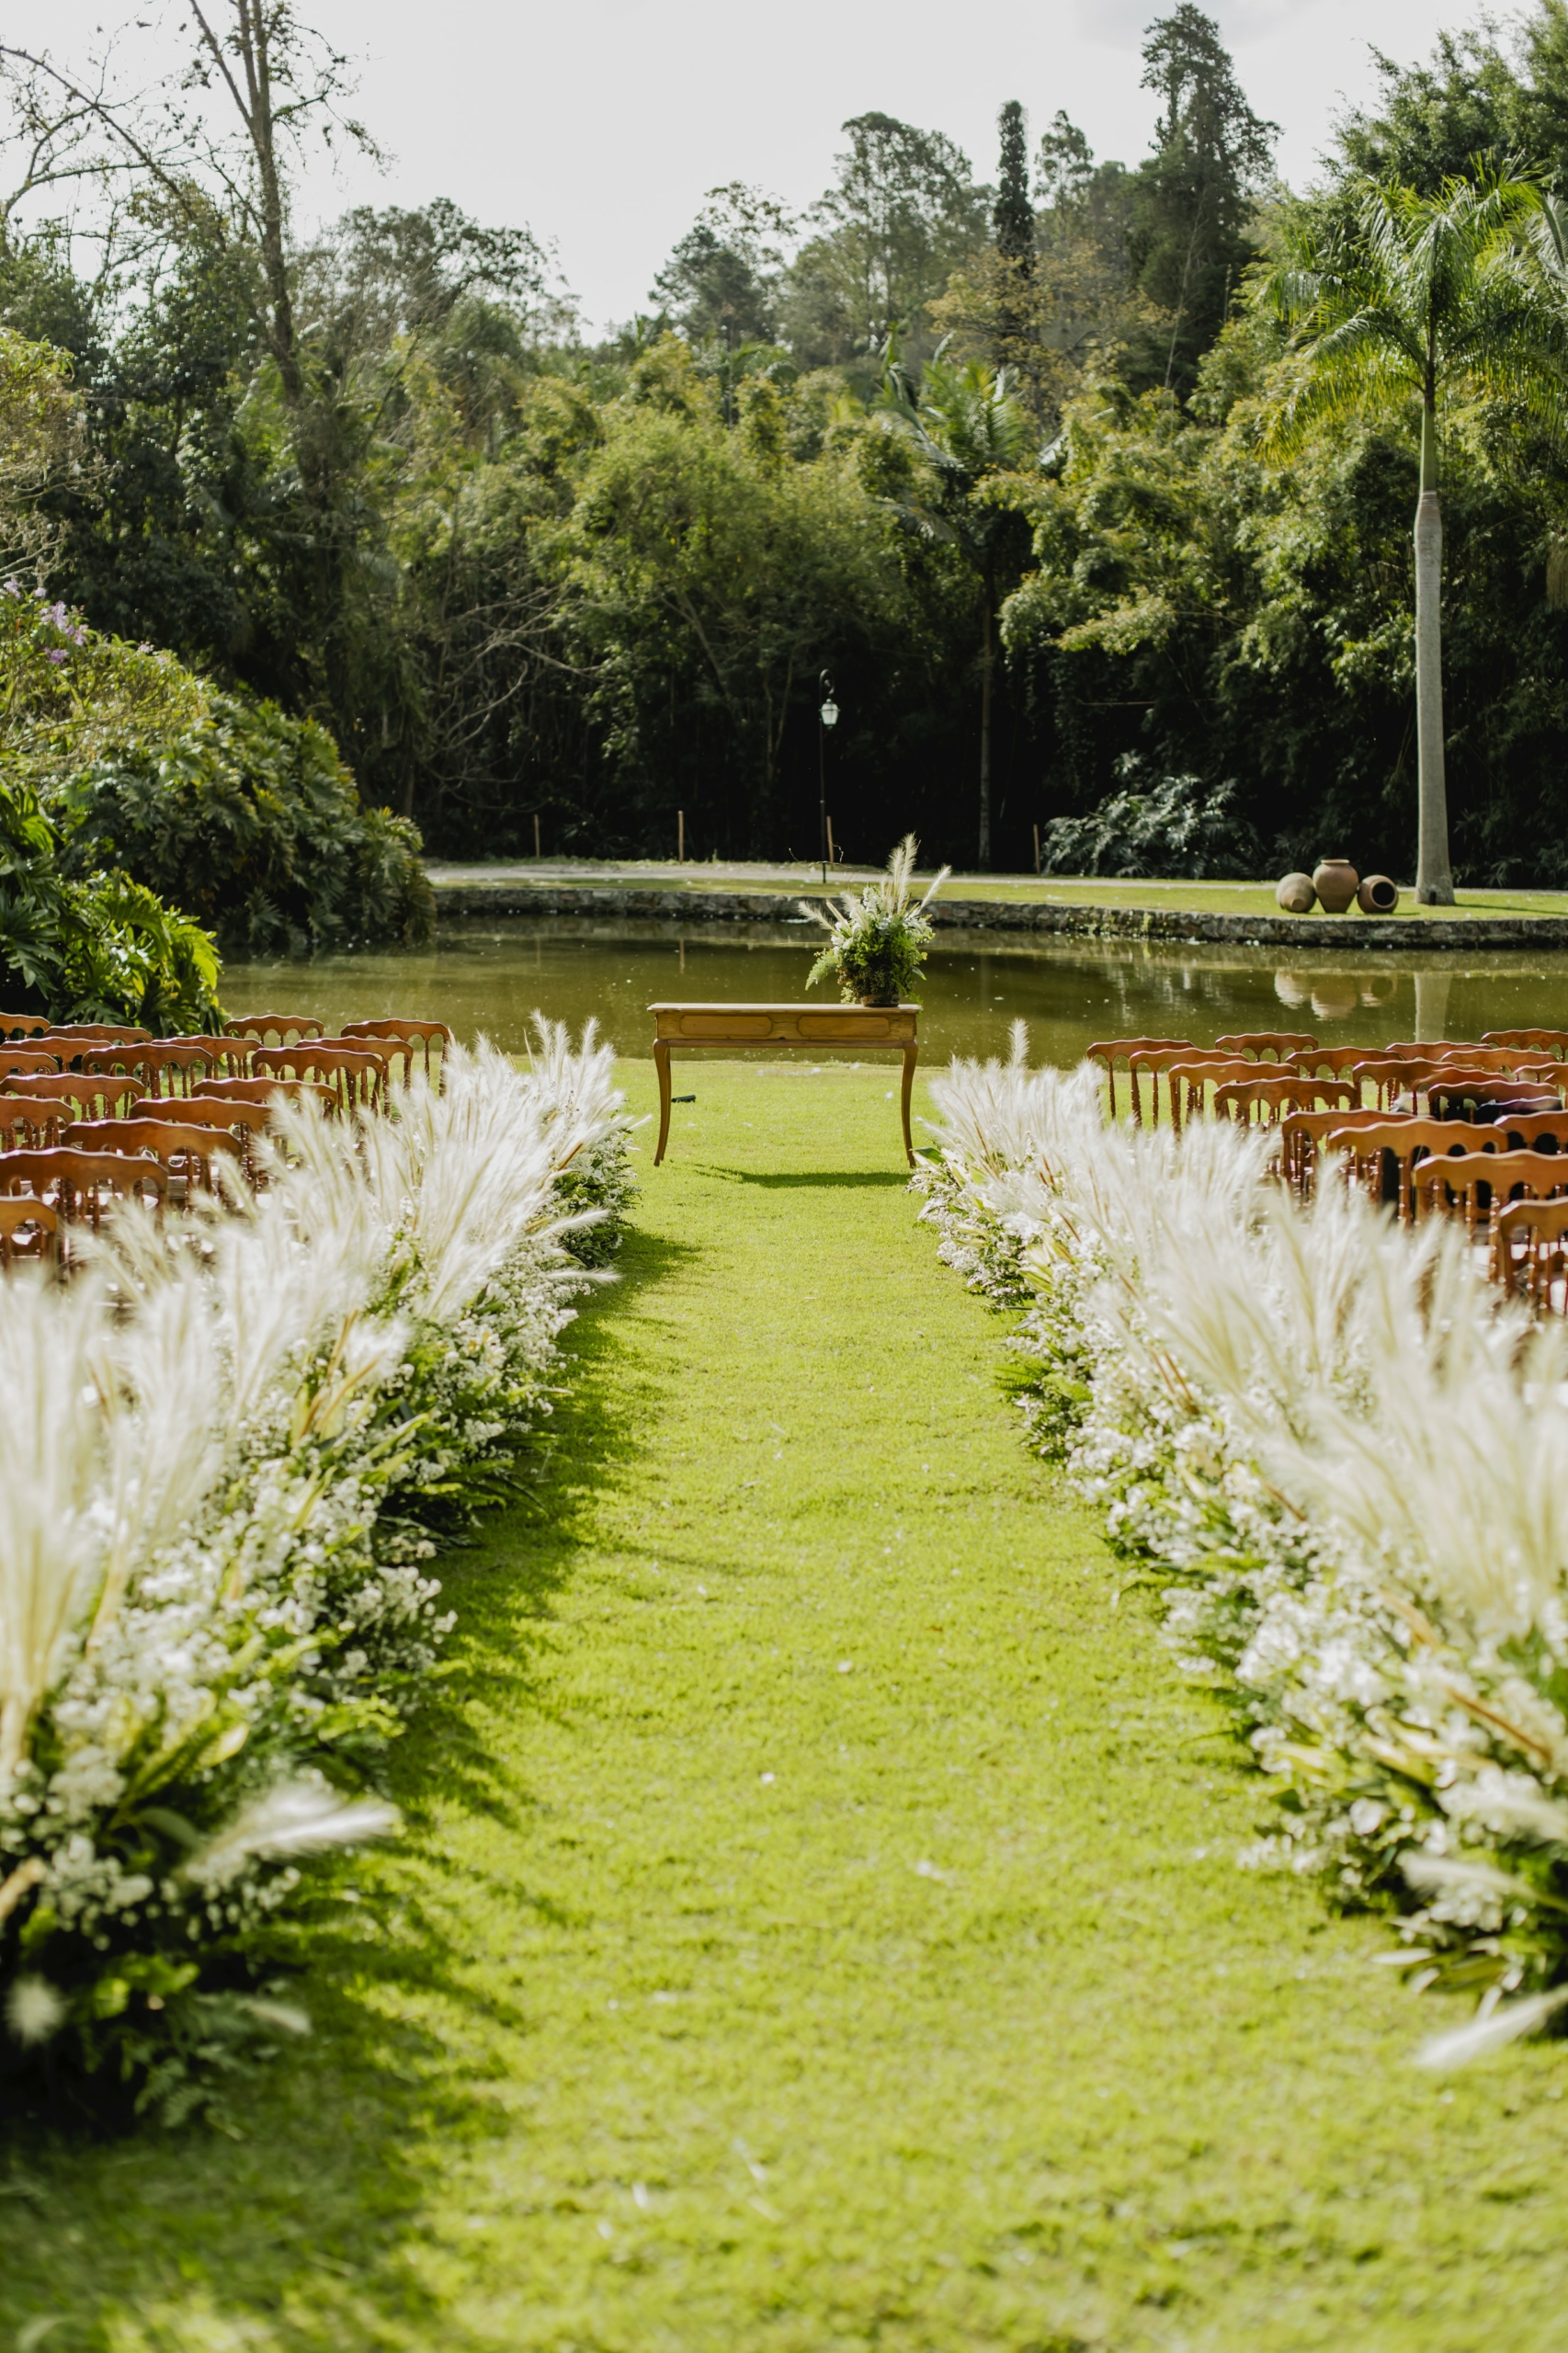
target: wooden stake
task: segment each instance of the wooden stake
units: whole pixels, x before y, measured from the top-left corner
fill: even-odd
[[[540,831],[539,815],[536,812],[533,817],[534,845],[534,855],[537,861],[540,857]]]
[[[678,810],[677,814],[677,863],[685,863],[684,810]]]
[[[1035,868],[1037,876],[1041,872],[1041,855],[1040,827],[1037,822],[1033,827]]]
[[[835,861],[835,852],[834,844],[831,816],[825,819],[828,857],[830,868]]]

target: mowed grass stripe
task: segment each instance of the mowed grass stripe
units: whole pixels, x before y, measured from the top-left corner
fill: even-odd
[[[1529,2050],[1446,2086],[1409,2065],[1430,2013],[1369,1962],[1387,1930],[1328,1919],[1312,1891],[1235,1869],[1267,1807],[1214,1701],[1182,1682],[1153,1631],[1157,1605],[1104,1550],[1093,1519],[1024,1449],[999,1378],[999,1323],[941,1267],[904,1185],[887,1073],[697,1063],[665,1168],[649,1169],[621,1287],[578,1326],[576,1376],[535,1507],[511,1516],[448,1579],[463,1618],[449,1692],[398,1762],[415,1844],[370,1874],[399,1906],[347,2000],[317,1988],[326,2031],[256,2099],[240,2149],[165,2144],[133,2166],[72,2150],[49,2160],[41,2229],[17,2234],[17,2315],[40,2314],[74,2222],[78,2292],[53,2345],[547,2347],[551,2353],[821,2353],[821,2348],[1421,2348],[1557,2346],[1567,2284],[1560,2051]]]

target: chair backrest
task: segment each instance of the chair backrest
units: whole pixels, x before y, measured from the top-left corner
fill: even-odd
[[[1568,1235],[1568,1199],[1523,1199],[1503,1206],[1496,1219],[1497,1241],[1494,1268],[1511,1295],[1526,1297],[1537,1313],[1568,1313],[1568,1252],[1563,1245]]]
[[[0,1038],[35,1037],[49,1031],[50,1024],[45,1017],[25,1014],[0,1013]]]
[[[391,1017],[380,1019],[344,1023],[340,1035],[347,1041],[361,1040],[375,1043],[401,1043],[405,1049],[405,1076],[412,1076],[415,1048],[422,1050],[424,1070],[427,1080],[438,1075],[452,1040],[451,1029],[441,1022]],[[433,1060],[433,1050],[439,1048],[439,1060]]]
[[[1106,1069],[1109,1090],[1109,1114],[1113,1121],[1116,1116],[1116,1074],[1118,1063],[1128,1063],[1133,1053],[1190,1047],[1190,1041],[1170,1038],[1140,1037],[1097,1040],[1087,1047],[1084,1059],[1100,1062]],[[1133,1093],[1133,1116],[1139,1115],[1135,1087]]]
[[[1311,1079],[1293,1073],[1278,1077],[1261,1077],[1241,1082],[1228,1082],[1216,1089],[1213,1107],[1216,1116],[1229,1115],[1247,1122],[1256,1111],[1265,1124],[1276,1124],[1290,1112],[1308,1110],[1323,1103],[1355,1109],[1359,1105],[1358,1090],[1347,1081]]]
[[[311,1041],[286,1047],[257,1049],[253,1058],[253,1072],[258,1078],[272,1074],[321,1080],[333,1086],[343,1106],[379,1110],[384,1099],[388,1065],[385,1055],[367,1046],[343,1047]]]
[[[1286,1058],[1289,1066],[1305,1075],[1326,1074],[1335,1078],[1346,1077],[1358,1063],[1364,1061],[1375,1051],[1364,1046],[1321,1047],[1315,1046],[1293,1052]]]
[[[1281,1062],[1295,1054],[1307,1052],[1315,1049],[1318,1040],[1309,1033],[1252,1032],[1229,1034],[1214,1040],[1214,1051],[1258,1061],[1268,1060]]]
[[[113,1114],[140,1093],[139,1081],[121,1074],[106,1077],[91,1074],[52,1073],[22,1074],[0,1080],[0,1120],[13,1129],[25,1123],[30,1136],[53,1142],[61,1127],[71,1120]]]
[[[210,1080],[201,1087],[202,1099],[237,1100],[265,1106],[279,1097],[295,1103],[312,1097],[329,1113],[337,1108],[338,1098],[335,1089],[330,1086],[273,1075],[255,1076],[245,1079]]]
[[[55,1056],[43,1051],[19,1048],[0,1048],[0,1078],[15,1076],[59,1074],[60,1062]]]
[[[1433,1117],[1442,1119],[1485,1113],[1494,1118],[1495,1109],[1512,1107],[1547,1110],[1562,1108],[1561,1097],[1551,1089],[1534,1083],[1497,1077],[1488,1072],[1446,1071],[1431,1079],[1426,1091]]]
[[[1528,1149],[1546,1153],[1555,1151],[1568,1153],[1568,1112],[1548,1112],[1518,1108],[1502,1113],[1493,1124],[1504,1140],[1504,1149]]]
[[[161,1210],[169,1191],[169,1172],[150,1157],[57,1146],[50,1149],[0,1153],[0,1195],[28,1193],[40,1199],[48,1199],[62,1222],[85,1222],[96,1227],[101,1221],[107,1194],[110,1199],[148,1198]]]
[[[0,1267],[8,1267],[15,1263],[55,1262],[59,1255],[59,1221],[53,1209],[40,1199],[18,1196],[0,1198]]]
[[[231,1040],[206,1040],[159,1041],[137,1050],[134,1057],[127,1056],[127,1065],[140,1072],[146,1081],[146,1091],[170,1099],[202,1090],[202,1083],[209,1077],[228,1074],[222,1066],[233,1051]],[[90,1058],[96,1064],[97,1057],[84,1057],[85,1067]]]
[[[284,1013],[259,1013],[233,1018],[224,1023],[225,1033],[232,1038],[252,1040],[263,1045],[272,1040],[280,1045],[301,1040],[318,1039],[324,1034],[324,1024],[312,1017]]]
[[[215,1074],[243,1076],[248,1074],[254,1041],[235,1038],[225,1034],[181,1033],[158,1041],[163,1047],[196,1050],[207,1057]]]
[[[241,1140],[227,1131],[163,1120],[132,1118],[119,1120],[77,1122],[66,1128],[61,1142],[65,1148],[97,1154],[148,1154],[168,1170],[211,1188],[213,1157],[221,1152],[239,1157],[244,1151]]]
[[[1187,1053],[1139,1059],[1131,1066],[1135,1077],[1145,1066],[1150,1069],[1154,1096],[1153,1119],[1158,1118],[1158,1075],[1163,1070],[1166,1082],[1171,1120],[1178,1129],[1187,1118],[1203,1115],[1208,1087],[1253,1082],[1259,1077],[1259,1065],[1244,1057],[1221,1054],[1216,1049],[1199,1053]]]
[[[180,1097],[175,1107],[166,1098],[145,1096],[131,1107],[129,1117],[145,1119],[172,1118],[180,1126],[199,1126],[250,1134],[266,1131],[271,1117],[267,1105],[240,1098],[204,1096]]]
[[[1326,1150],[1344,1150],[1351,1160],[1354,1179],[1376,1198],[1395,1199],[1401,1222],[1408,1222],[1413,1215],[1412,1172],[1423,1155],[1438,1157],[1487,1149],[1495,1131],[1457,1120],[1404,1118],[1364,1122],[1346,1122],[1330,1131],[1323,1141]],[[1385,1155],[1392,1167],[1393,1184],[1386,1184]]]
[[[1414,1195],[1423,1211],[1453,1209],[1462,1211],[1467,1226],[1473,1229],[1504,1204],[1517,1188],[1540,1199],[1568,1190],[1568,1157],[1527,1151],[1483,1150],[1455,1156],[1436,1156],[1419,1164],[1413,1174]]]
[[[1482,1041],[1485,1046],[1541,1050],[1556,1059],[1568,1061],[1568,1030],[1547,1029],[1520,1029],[1485,1033]]]
[[[44,1037],[77,1041],[76,1051],[84,1044],[137,1044],[153,1042],[153,1034],[144,1029],[119,1025],[97,1024],[53,1026],[41,1033]]]

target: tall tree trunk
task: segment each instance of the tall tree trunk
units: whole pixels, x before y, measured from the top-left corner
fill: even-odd
[[[982,703],[978,850],[977,861],[979,871],[985,872],[991,868],[991,746],[994,657],[992,631],[992,600],[989,573],[984,583],[982,663]]]
[[[1429,392],[1423,404],[1421,484],[1415,527],[1415,589],[1416,701],[1418,763],[1418,847],[1415,898],[1420,904],[1453,904],[1454,891],[1449,859],[1442,697],[1440,615],[1442,528],[1437,489],[1434,404]]]

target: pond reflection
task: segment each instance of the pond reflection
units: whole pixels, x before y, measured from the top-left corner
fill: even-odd
[[[1372,958],[1358,947],[1354,963],[1328,957],[1280,966],[1278,950],[1126,942],[1014,940],[987,931],[941,931],[928,962],[921,1029],[924,1060],[1005,1053],[1013,1019],[1028,1022],[1034,1058],[1072,1063],[1096,1037],[1171,1033],[1203,1045],[1228,1029],[1312,1027],[1324,1043],[1378,1043],[1392,1038],[1468,1038],[1499,1027],[1568,1026],[1568,958],[1504,954]],[[653,1028],[644,1007],[654,999],[801,1001],[818,934],[806,925],[675,924],[545,918],[451,926],[425,952],[321,957],[311,962],[231,963],[224,972],[223,999],[233,1012],[278,1009],[318,1012],[330,1023],[406,1013],[444,1019],[464,1039],[483,1032],[514,1052],[525,1045],[533,1009],[576,1025],[592,1013],[622,1055],[647,1057]]]

